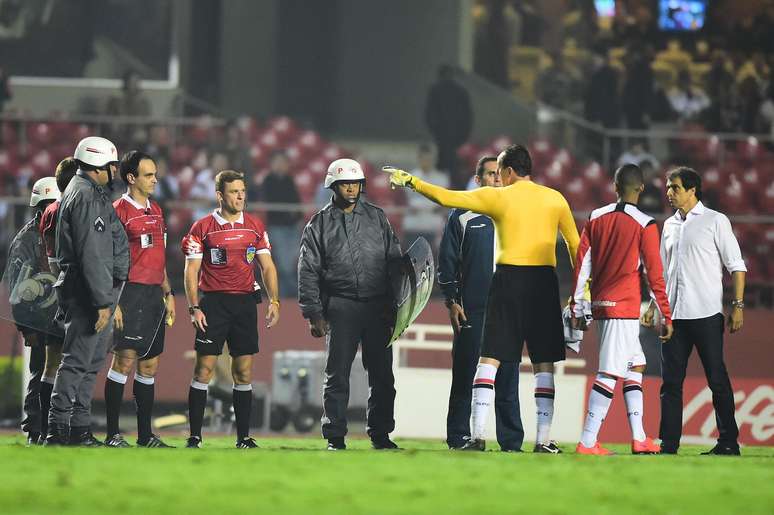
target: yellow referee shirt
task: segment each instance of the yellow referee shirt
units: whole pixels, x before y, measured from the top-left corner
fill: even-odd
[[[412,183],[415,190],[431,200],[446,207],[466,209],[489,216],[494,221],[499,250],[496,260],[498,264],[525,266],[556,266],[556,243],[557,231],[561,232],[568,248],[571,262],[574,268],[579,241],[579,235],[569,205],[561,193],[555,190],[535,183],[530,180],[520,180],[508,186],[498,188],[484,187],[469,191],[452,191],[414,178]]]

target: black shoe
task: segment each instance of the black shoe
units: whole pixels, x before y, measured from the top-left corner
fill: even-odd
[[[53,424],[49,426],[48,433],[43,440],[43,446],[64,446],[69,444],[69,428],[65,425],[61,425]]]
[[[718,443],[715,447],[708,451],[701,453],[701,455],[734,455],[738,456],[741,455],[739,446],[737,445],[722,444]]]
[[[462,446],[455,450],[464,451],[485,451],[485,440],[481,439],[470,439]]]
[[[378,435],[371,437],[371,444],[373,449],[378,450],[397,450],[401,449],[391,440],[390,440],[388,435],[384,434],[385,435]]]
[[[94,436],[89,428],[71,428],[70,434],[69,445],[83,447],[101,447],[106,445]]]
[[[536,443],[536,444],[533,450],[534,453],[543,453],[558,454],[562,453],[561,449],[557,445],[555,441],[550,441],[546,444],[542,443]]]
[[[236,442],[236,448],[240,449],[244,449],[259,448],[259,447],[254,439],[250,437],[246,437]]]
[[[139,447],[152,448],[174,448],[174,446],[169,445],[164,442],[155,434],[151,434],[147,439],[140,440],[140,439],[137,440],[137,444]]]
[[[41,441],[41,437],[40,433],[34,432],[29,432],[27,435],[27,446],[33,446],[37,445],[42,442]]]
[[[659,454],[672,455],[677,455],[678,451],[679,445],[674,443],[668,442],[662,440],[660,445],[661,447]]]
[[[104,445],[108,447],[121,448],[126,448],[130,447],[130,446],[119,432],[105,439]]]
[[[327,450],[329,451],[346,450],[346,447],[344,437],[336,437],[328,439]]]
[[[190,436],[187,440],[186,444],[186,448],[201,448],[202,446],[202,438],[198,436]]]

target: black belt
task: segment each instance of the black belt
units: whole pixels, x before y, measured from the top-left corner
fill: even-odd
[[[387,294],[383,294],[375,296],[367,297],[363,297],[356,295],[350,295],[339,293],[330,293],[329,296],[332,297],[337,297],[356,302],[360,302],[364,303],[379,300],[383,300],[387,298]]]

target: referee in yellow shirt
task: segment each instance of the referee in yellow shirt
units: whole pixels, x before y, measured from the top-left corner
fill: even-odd
[[[471,438],[462,450],[485,450],[483,437],[486,416],[494,397],[494,382],[500,362],[520,362],[525,340],[536,380],[537,431],[535,452],[556,454],[562,452],[549,437],[554,401],[554,363],[565,359],[565,351],[558,280],[555,272],[556,262],[555,250],[557,231],[561,232],[566,243],[573,268],[580,238],[569,206],[560,192],[532,182],[532,163],[528,150],[520,145],[511,145],[498,156],[498,168],[504,188],[485,187],[469,191],[452,191],[425,182],[402,170],[392,169],[390,181],[393,186],[408,187],[443,206],[470,210],[491,217],[494,222],[498,244],[497,265],[488,296],[481,355],[473,384],[471,423]]]

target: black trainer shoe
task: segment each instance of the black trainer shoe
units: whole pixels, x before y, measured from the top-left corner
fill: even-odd
[[[486,446],[485,445],[485,440],[481,439],[469,439],[464,445],[456,450],[463,451],[485,451]]]
[[[106,445],[94,436],[89,428],[71,428],[70,434],[69,445],[73,446],[88,447],[101,447]]]
[[[378,450],[400,450],[397,444],[390,440],[388,435],[376,435],[371,438],[371,444],[373,449]]]
[[[240,449],[244,449],[259,448],[259,447],[255,440],[251,437],[247,437],[240,440],[236,443],[236,448]]]
[[[708,451],[701,453],[701,455],[734,455],[738,456],[741,455],[739,446],[735,445],[723,444],[719,443],[714,447]]]
[[[27,435],[27,446],[33,446],[37,445],[42,442],[41,441],[41,437],[40,433],[34,432],[29,432]]]
[[[346,446],[345,442],[344,437],[335,437],[328,439],[327,450],[329,451],[346,450]]]
[[[174,448],[174,446],[169,445],[164,442],[155,434],[151,434],[147,439],[140,440],[140,439],[137,440],[137,444],[139,447],[152,448]]]
[[[65,425],[60,425],[54,424],[49,426],[48,433],[44,439],[43,446],[61,446],[68,445],[69,441],[69,428]]]
[[[202,441],[201,437],[197,436],[190,436],[187,440],[186,444],[186,448],[201,448],[202,446]]]
[[[105,446],[109,447],[120,448],[127,448],[131,446],[129,445],[120,433],[118,433],[111,436],[105,440]]]
[[[557,445],[555,441],[550,441],[547,443],[536,443],[536,444],[533,450],[534,453],[543,453],[558,454],[562,453],[561,449]]]

